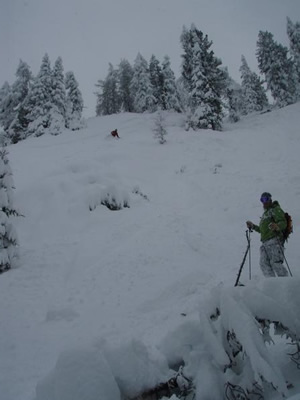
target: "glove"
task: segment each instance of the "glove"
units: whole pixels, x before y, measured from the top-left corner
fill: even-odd
[[[249,229],[254,229],[254,225],[251,221],[247,221],[246,224]]]
[[[270,223],[269,225],[269,229],[273,231],[278,231],[280,230],[279,226],[275,223]]]

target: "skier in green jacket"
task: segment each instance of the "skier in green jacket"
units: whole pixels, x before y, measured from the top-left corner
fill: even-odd
[[[264,211],[259,224],[257,225],[250,221],[246,222],[248,228],[260,233],[262,244],[260,248],[260,267],[265,277],[288,276],[288,272],[283,264],[284,258],[283,238],[282,233],[286,227],[287,224],[284,213],[279,204],[278,201],[272,201],[272,197],[270,193],[264,192],[260,199],[263,205]]]

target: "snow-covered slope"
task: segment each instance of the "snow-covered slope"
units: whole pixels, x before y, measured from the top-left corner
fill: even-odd
[[[187,341],[187,346],[199,332],[195,327],[199,312],[212,291],[221,285],[229,288],[233,286],[246,246],[246,219],[258,222],[262,211],[259,199],[262,191],[269,191],[293,217],[295,231],[288,244],[286,255],[295,279],[300,279],[298,256],[298,242],[300,215],[300,186],[299,165],[300,143],[300,103],[286,108],[261,115],[253,115],[234,125],[226,125],[223,132],[202,131],[185,132],[183,116],[166,114],[167,143],[161,146],[153,137],[154,115],[124,114],[87,120],[87,129],[76,132],[67,132],[57,137],[47,136],[33,138],[9,147],[9,157],[15,180],[15,203],[23,215],[15,223],[19,235],[21,256],[21,266],[0,276],[1,321],[0,364],[0,400],[63,400],[85,398],[117,399],[120,388],[132,394],[141,388],[155,384],[169,373],[165,356],[158,350],[168,337],[169,343]],[[258,266],[259,236],[252,234],[252,284],[264,280]],[[130,206],[117,211],[111,211],[99,203],[108,195]],[[248,283],[249,273],[247,263],[241,280]],[[115,139],[108,134],[117,127],[121,138]],[[88,395],[79,393],[84,381],[89,388]]]

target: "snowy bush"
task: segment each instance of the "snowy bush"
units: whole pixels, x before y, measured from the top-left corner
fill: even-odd
[[[222,164],[220,163],[218,163],[214,165],[213,170],[213,174],[217,174],[219,173],[221,168],[222,168]]]
[[[164,116],[161,111],[158,111],[156,116],[154,124],[155,124],[154,127],[153,132],[154,130],[154,137],[158,139],[160,144],[162,144],[166,143],[166,138],[167,132],[165,124],[165,120]]]
[[[214,290],[211,295],[211,299],[200,309],[200,320],[198,340],[196,336],[197,327],[184,327],[191,332],[177,332],[177,340],[174,341],[174,335],[168,336],[162,346],[162,351],[166,354],[170,365],[179,364],[184,365],[183,374],[194,382],[196,399],[224,399],[235,400],[239,399],[250,400],[273,398],[277,393],[284,398],[288,393],[288,377],[295,369],[300,367],[300,326],[299,311],[300,305],[299,280],[286,278],[285,280],[271,280],[265,281],[261,289],[254,286],[244,287],[238,287],[234,289],[222,288]]]
[[[121,198],[119,194],[114,188],[113,190],[109,190],[104,192],[101,197],[101,204],[106,206],[109,209],[113,211],[122,209],[123,207],[125,208],[129,208],[129,204],[128,199],[126,199],[122,196]]]
[[[123,208],[129,208],[129,197],[126,191],[121,191],[115,185],[111,185],[106,188],[94,193],[93,196],[90,196],[89,203],[89,207],[90,211],[94,210],[97,206],[102,205],[106,206],[109,209],[113,211],[122,209]]]

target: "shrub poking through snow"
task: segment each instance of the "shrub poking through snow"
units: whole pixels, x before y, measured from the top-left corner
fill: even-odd
[[[149,201],[149,200],[148,196],[141,192],[140,188],[137,186],[136,185],[133,189],[132,193],[140,196],[144,199],[148,201]]]
[[[167,131],[165,125],[165,120],[163,115],[161,111],[158,111],[157,114],[155,121],[155,125],[153,130],[154,132],[154,137],[159,140],[159,143],[162,144],[166,143],[166,139]]]
[[[192,381],[183,375],[183,370],[182,365],[177,372],[166,382],[160,383],[154,387],[150,389],[146,390],[134,397],[125,397],[125,400],[149,400],[158,399],[165,400],[169,399],[174,400],[184,399],[186,400],[190,399],[194,399],[194,387]]]
[[[101,204],[106,206],[109,209],[113,211],[117,210],[121,210],[123,208],[129,208],[129,201],[128,196],[124,193],[120,193],[120,192],[116,187],[112,186],[108,187],[103,193],[101,197]]]
[[[101,204],[105,206],[109,209],[113,211],[122,209],[123,208],[129,208],[127,201],[122,201],[120,202],[117,198],[113,197],[110,193],[107,193],[105,197],[101,200]]]
[[[97,206],[102,205],[106,206],[109,210],[113,211],[120,210],[124,208],[130,208],[129,201],[129,197],[125,191],[121,192],[114,186],[110,186],[103,190],[102,189],[102,193],[95,195],[90,199],[89,204],[89,208],[92,212]]]
[[[17,235],[14,227],[11,222],[10,217],[19,215],[13,206],[13,184],[12,173],[7,156],[7,152],[3,147],[0,151],[0,273],[8,270],[15,265],[18,258],[18,252],[17,248],[18,242]]]

